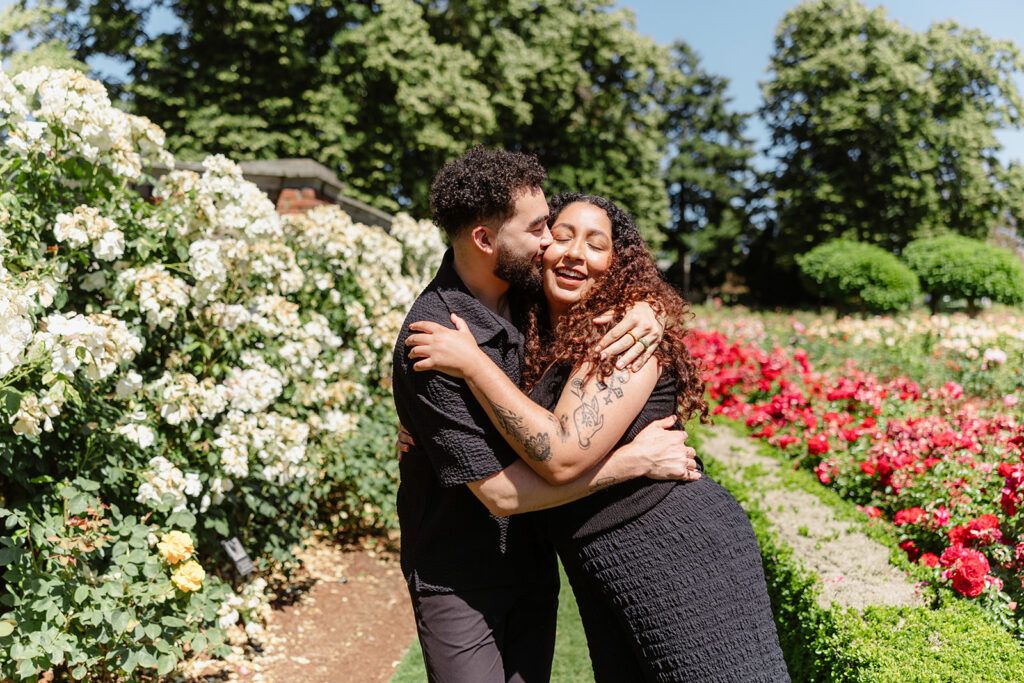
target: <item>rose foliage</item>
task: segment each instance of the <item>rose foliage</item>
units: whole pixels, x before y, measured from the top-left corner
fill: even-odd
[[[354,525],[388,520],[396,469],[388,449],[395,420],[387,397],[391,345],[407,307],[436,266],[444,247],[435,227],[399,215],[391,233],[356,223],[335,207],[321,207],[305,215],[278,216],[271,201],[224,156],[207,157],[202,174],[175,170],[155,181],[152,200],[144,200],[132,186],[150,181],[143,171],[152,162],[171,163],[160,128],[113,107],[103,87],[79,73],[37,67],[0,81],[0,535],[0,679],[33,679],[48,669],[78,679],[111,680],[170,673],[188,653],[224,654],[226,644],[258,637],[266,603],[264,580],[242,582],[220,543],[236,536],[261,572],[284,566],[305,530],[321,522]]]

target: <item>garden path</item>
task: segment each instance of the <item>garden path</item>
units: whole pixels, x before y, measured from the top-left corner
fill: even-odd
[[[889,563],[890,550],[857,529],[857,525],[837,518],[834,511],[813,494],[784,486],[780,475],[784,465],[774,458],[759,453],[757,444],[738,435],[727,426],[719,425],[709,429],[701,450],[715,460],[725,465],[733,478],[744,479],[744,470],[757,474],[757,483],[754,487],[758,505],[769,519],[774,530],[802,561],[806,569],[813,571],[822,581],[819,603],[824,608],[834,601],[842,607],[862,608],[870,605],[899,605],[924,604],[924,600],[905,574]]]

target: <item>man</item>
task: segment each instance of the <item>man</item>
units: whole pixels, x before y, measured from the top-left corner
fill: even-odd
[[[435,218],[452,243],[433,281],[414,303],[395,346],[394,391],[399,417],[416,444],[402,461],[398,508],[402,534],[402,567],[408,583],[427,670],[431,681],[487,683],[548,681],[553,650],[558,579],[554,550],[530,514],[508,516],[510,512],[541,509],[569,502],[609,484],[638,476],[682,478],[692,466],[692,450],[684,446],[685,434],[660,421],[572,482],[555,487],[523,462],[495,428],[464,382],[436,372],[415,372],[405,346],[409,322],[426,319],[448,325],[453,311],[465,320],[481,349],[518,384],[523,364],[523,334],[516,328],[509,294],[510,286],[527,296],[541,296],[539,265],[544,248],[551,242],[547,203],[540,187],[547,175],[533,156],[478,147],[440,169],[430,192]],[[648,321],[617,325],[608,348],[612,354],[626,347],[612,340],[648,336],[656,323],[652,312]]]

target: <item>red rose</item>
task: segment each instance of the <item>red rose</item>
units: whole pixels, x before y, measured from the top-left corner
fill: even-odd
[[[917,523],[924,514],[924,510],[917,506],[898,511],[894,517],[894,524],[898,525],[911,524]]]
[[[963,526],[958,525],[951,528],[947,532],[952,545],[966,546],[971,542],[972,538],[970,532]]]
[[[866,461],[860,463],[860,469],[865,475],[869,476],[873,476],[876,472],[876,467],[871,463]]]
[[[920,552],[913,540],[908,539],[899,543],[899,547],[907,553],[909,559],[913,561],[917,558]]]
[[[936,567],[939,563],[939,557],[932,553],[925,553],[921,555],[918,561],[922,565],[930,567]]]
[[[970,549],[965,549],[962,554],[955,568],[952,576],[954,589],[967,597],[976,597],[984,590],[986,583],[986,576],[990,567],[987,558],[980,552]]]
[[[819,434],[808,438],[807,443],[809,453],[819,455],[829,452],[829,444],[827,436],[823,434]]]

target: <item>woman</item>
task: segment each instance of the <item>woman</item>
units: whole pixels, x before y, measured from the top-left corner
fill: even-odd
[[[409,341],[417,370],[437,370],[465,379],[505,438],[534,469],[551,481],[565,482],[589,468],[615,447],[629,442],[648,423],[680,411],[685,418],[708,415],[699,369],[684,345],[686,303],[660,278],[630,217],[613,203],[600,197],[569,194],[554,197],[550,205],[552,240],[543,257],[545,304],[538,304],[528,315],[526,386],[533,388],[528,399],[479,349],[464,323],[453,315],[454,330],[431,323],[413,323]],[[771,614],[757,543],[745,513],[727,492],[705,475],[696,481],[656,481],[641,479],[614,483],[595,494],[544,513],[578,601],[597,681],[788,681]],[[637,301],[653,302],[667,313],[669,324],[655,355],[638,370],[619,370],[595,346],[602,332],[591,322],[597,313],[612,309],[620,314]]]

